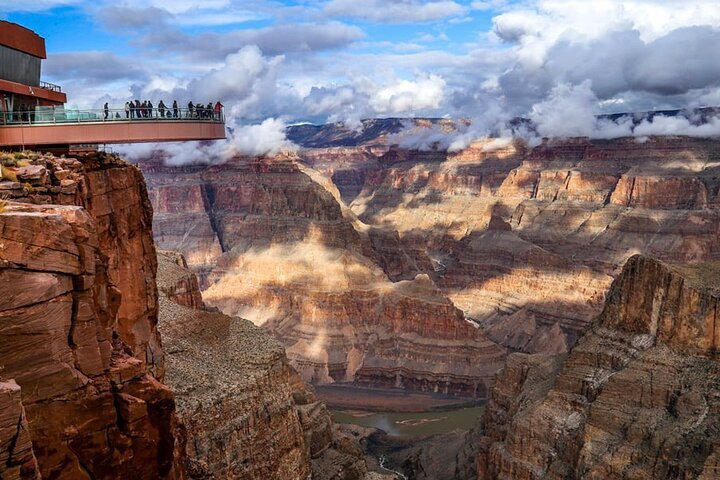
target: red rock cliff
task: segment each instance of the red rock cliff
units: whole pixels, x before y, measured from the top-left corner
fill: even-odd
[[[14,380],[20,388],[21,406],[17,404],[17,390],[10,413],[24,407],[28,436],[11,441],[8,455],[22,459],[21,476],[32,471],[33,460],[24,452],[29,437],[42,478],[184,478],[180,457],[183,439],[178,430],[173,393],[157,379],[162,373],[162,353],[155,324],[157,317],[154,248],[151,236],[149,204],[140,172],[115,158],[99,155],[80,160],[31,155],[29,166],[18,168],[17,175],[27,185],[4,182],[0,184],[15,200],[46,204],[38,206],[9,203],[0,215],[0,363],[2,378]],[[0,432],[0,458],[7,456],[2,437]]]
[[[708,479],[720,477],[720,367],[717,352],[720,315],[720,266],[718,262],[673,266],[636,255],[629,260],[611,289],[606,306],[591,331],[581,338],[567,357],[512,355],[495,383],[482,427],[485,437],[479,442],[478,479],[641,478],[666,479]]]

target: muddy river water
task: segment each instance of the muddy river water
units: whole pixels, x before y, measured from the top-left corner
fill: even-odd
[[[391,436],[401,437],[412,436],[422,436],[446,433],[458,429],[467,430],[473,426],[477,418],[483,413],[483,406],[440,411],[434,411],[419,413],[367,412],[352,410],[338,410],[332,411],[334,420],[338,423],[348,423],[381,429]]]

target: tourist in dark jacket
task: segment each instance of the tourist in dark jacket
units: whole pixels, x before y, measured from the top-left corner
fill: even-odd
[[[173,118],[178,118],[178,107],[177,100],[174,100],[172,105],[173,113]]]
[[[158,105],[159,118],[165,118],[165,111],[166,107],[163,101],[161,99]]]
[[[142,114],[141,108],[141,104],[139,100],[137,98],[135,101],[135,114],[136,118],[141,118]]]
[[[108,102],[105,102],[104,107],[103,105],[104,116],[104,120],[106,120],[108,119],[109,111],[109,107]]]
[[[194,106],[192,101],[190,101],[187,106],[188,110],[186,116],[189,117],[193,117],[194,115]]]
[[[126,115],[126,119],[129,119],[131,110],[129,102],[126,102],[124,108],[125,113]]]
[[[154,113],[153,109],[154,107],[151,101],[149,100],[148,99],[147,106],[148,112],[148,116],[149,118],[153,118],[154,117]]]

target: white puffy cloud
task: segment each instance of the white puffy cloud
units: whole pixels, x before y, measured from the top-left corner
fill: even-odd
[[[443,100],[446,83],[442,78],[436,75],[427,75],[414,80],[399,80],[378,89],[372,93],[369,102],[374,111],[380,114],[410,114],[427,109],[437,109]]]
[[[360,120],[373,117],[403,116],[407,117],[426,116],[440,107],[444,99],[446,82],[438,75],[417,74],[412,80],[392,78],[383,83],[378,83],[366,76],[355,78],[353,82],[341,85],[313,88],[303,100],[303,104],[306,110],[313,115],[326,115],[329,121],[342,121],[352,128],[360,127]]]
[[[257,156],[274,155],[282,151],[297,148],[286,137],[287,124],[280,119],[270,118],[259,124],[237,125],[230,129],[227,139],[210,142],[185,142],[154,144],[137,144],[117,145],[116,150],[125,158],[134,162],[138,162],[152,158],[163,157],[168,165],[209,164],[216,164],[223,163],[237,155]]]
[[[79,52],[51,53],[43,72],[68,88],[72,102],[95,104],[107,98],[123,103],[128,97],[201,102],[221,100],[234,123],[249,122],[261,125],[266,118],[317,122],[341,120],[358,127],[360,119],[377,116],[447,116],[472,119],[471,125],[458,129],[444,144],[456,150],[481,135],[508,135],[506,123],[516,115],[534,119],[538,136],[586,135],[600,137],[671,131],[702,132],[692,120],[651,120],[637,126],[627,119],[619,123],[596,119],[595,114],[720,104],[720,11],[715,0],[593,0],[524,0],[515,2],[500,0],[391,0],[327,0],[286,5],[268,0],[182,0],[174,3],[160,0],[100,0],[88,10],[106,27],[112,21],[137,53]],[[492,28],[467,37],[448,27],[450,21],[478,18],[478,11],[493,12]],[[419,132],[402,140],[408,145],[432,145],[443,131]],[[263,18],[263,26],[237,25],[220,29],[188,28],[184,25],[239,24],[251,18]],[[37,3],[39,9],[61,4],[64,0]],[[419,27],[404,25],[389,27],[384,24],[419,22]]]

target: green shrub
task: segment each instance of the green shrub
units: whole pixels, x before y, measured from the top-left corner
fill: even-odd
[[[26,158],[25,152],[15,152],[13,155],[16,160],[21,160]]]

